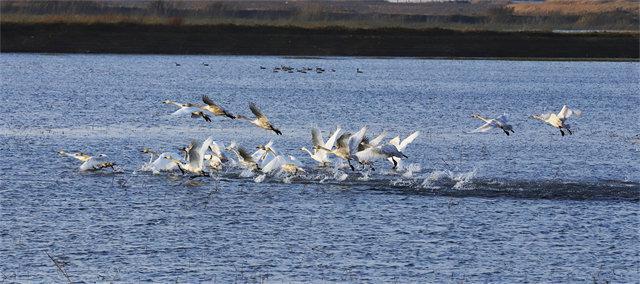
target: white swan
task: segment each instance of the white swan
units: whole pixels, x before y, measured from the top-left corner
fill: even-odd
[[[258,164],[248,152],[242,147],[238,146],[234,143],[229,147],[227,148],[235,153],[238,159],[238,163],[243,167],[251,171],[260,171],[261,169],[259,165]]]
[[[305,173],[305,171],[302,167],[302,165],[295,157],[291,156],[286,157],[281,155],[278,155],[272,159],[262,168],[262,172],[266,174],[276,171],[280,173],[284,173],[288,174],[295,175],[299,173]]]
[[[278,129],[273,126],[270,122],[266,115],[264,115],[255,103],[250,103],[250,108],[251,112],[255,115],[256,119],[251,119],[241,115],[237,115],[236,118],[246,120],[255,125],[266,130],[273,131],[278,135],[282,135],[282,132]]]
[[[277,152],[273,146],[273,142],[271,139],[267,144],[263,145],[259,145],[255,148],[258,149],[251,155],[254,160],[259,162],[262,166],[271,159],[277,156]]]
[[[179,155],[174,153],[168,152],[163,152],[155,159],[149,163],[142,167],[142,171],[150,171],[154,174],[159,174],[160,172],[171,171],[175,170],[179,166],[170,159],[180,160]],[[152,153],[152,159],[154,156]],[[147,152],[150,153],[152,152]]]
[[[394,137],[393,139],[389,141],[389,144],[394,145],[397,149],[398,151],[403,152],[405,151],[406,147],[410,144],[420,135],[420,131],[416,131],[411,134],[401,141],[399,136]],[[387,159],[394,165],[394,168],[399,169],[403,169],[402,160],[396,157],[391,157]]]
[[[220,146],[216,141],[212,141],[212,142],[209,146],[209,150],[211,150],[212,154],[205,155],[204,160],[208,162],[209,167],[210,167],[214,170],[218,171],[222,170],[222,167],[223,163],[227,162],[228,160],[227,156],[222,152],[223,147],[224,149],[224,144],[220,143]]]
[[[61,155],[69,157],[74,158],[80,161],[85,162],[91,158],[91,156],[81,152],[70,153],[63,151],[65,150],[60,150],[58,153]]]
[[[85,154],[81,152],[72,153],[68,153],[62,150],[57,153],[65,156],[74,158],[78,160],[83,162],[78,169],[81,171],[97,171],[106,168],[110,168],[114,170],[115,163],[107,161],[106,158],[107,156],[103,154],[100,154],[96,156],[92,156]]]
[[[324,141],[321,133],[316,127],[312,128],[312,142],[314,146],[313,148],[314,152],[309,151],[306,147],[302,147],[301,150],[307,152],[313,160],[317,161],[321,167],[327,166],[331,161],[328,157],[329,152],[324,149],[332,149],[334,146],[339,134],[341,130],[340,126],[337,126],[335,131],[334,131],[326,142]]]
[[[351,164],[351,160],[356,160],[358,159],[356,155],[358,148],[364,137],[367,130],[367,126],[365,126],[356,133],[352,135],[349,133],[342,134],[337,141],[337,147],[334,149],[329,149],[321,147],[330,153],[344,160],[346,160],[352,171],[355,171],[355,167]]]
[[[362,165],[369,165],[372,170],[376,170],[375,169],[372,164],[374,160],[383,159],[388,159],[393,162],[394,166],[394,170],[397,166],[397,159],[407,158],[407,156],[398,150],[396,146],[389,144],[380,146],[370,147],[362,151],[356,153],[358,160]]]
[[[211,137],[208,137],[205,141],[201,143],[195,140],[193,140],[187,149],[187,163],[183,163],[183,162],[173,157],[165,157],[165,159],[169,160],[176,164],[182,173],[188,172],[194,174],[198,176],[209,176],[204,170],[204,159],[205,153],[213,141]]]
[[[358,151],[363,151],[369,148],[376,147],[380,144],[385,137],[386,137],[387,133],[388,132],[384,131],[375,138],[371,140],[366,136],[364,136],[361,142],[358,147]]]
[[[232,119],[236,119],[236,116],[233,115],[217,104],[207,96],[203,94],[202,99],[203,101],[206,105],[201,108],[206,111],[210,112],[216,116],[225,116]]]
[[[569,108],[565,104],[558,114],[552,113],[548,113],[540,115],[534,115],[530,117],[544,122],[560,130],[562,136],[566,135],[563,130],[564,128],[572,136],[572,132],[568,123],[566,123],[566,120],[573,115],[580,117],[582,112],[578,110],[573,110]]]
[[[501,129],[506,135],[510,135],[510,132],[514,133],[512,125],[508,124],[508,118],[506,114],[501,115],[494,119],[490,119],[482,116],[478,114],[474,114],[472,117],[483,121],[485,124],[470,132],[478,132],[486,132],[492,129],[497,128]]]
[[[184,103],[184,104],[169,100],[162,101],[163,104],[171,104],[177,106],[179,109],[171,114],[171,115],[175,116],[184,115],[191,115],[195,112],[201,111],[201,107],[198,105],[190,103]]]

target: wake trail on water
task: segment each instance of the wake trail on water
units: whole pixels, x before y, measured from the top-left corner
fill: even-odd
[[[525,180],[516,180],[481,178],[477,177],[478,169],[474,168],[464,170],[456,169],[423,169],[419,163],[411,163],[397,170],[381,170],[363,169],[359,171],[351,171],[348,166],[339,164],[334,167],[310,169],[306,172],[294,175],[281,172],[273,174],[256,173],[250,170],[239,170],[231,167],[217,173],[211,173],[217,180],[238,181],[244,181],[256,183],[310,184],[330,186],[337,186],[368,190],[379,192],[442,196],[469,197],[501,197],[543,199],[606,200],[619,200],[640,201],[640,183],[628,181],[616,181],[612,180],[600,181]]]

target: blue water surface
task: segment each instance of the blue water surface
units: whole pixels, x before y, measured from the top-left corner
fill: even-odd
[[[0,54],[0,275],[4,281],[35,282],[66,282],[48,253],[73,281],[96,282],[323,282],[595,282],[636,283],[640,277],[639,220],[640,176],[639,64],[635,62],[568,62],[338,58],[99,55]],[[137,170],[149,159],[139,151],[145,147],[174,152],[194,139],[202,140],[209,136],[228,145],[232,141],[251,149],[272,139],[279,152],[294,155],[304,163],[308,174],[291,179],[271,177],[260,183],[232,168],[208,178],[191,179],[175,174],[154,175]],[[331,171],[319,169],[299,148],[311,146],[310,127],[320,127],[326,137],[337,125],[352,133],[367,124],[372,137],[386,129],[389,138],[419,130],[422,134],[405,150],[412,173],[394,172],[386,161],[376,163],[376,171],[343,171],[349,178],[337,180]],[[280,137],[241,121],[217,118],[212,122],[168,115],[176,109],[160,101],[199,102],[202,95],[208,95],[232,112],[249,116],[248,102],[256,102],[284,134]],[[60,149],[107,155],[123,172],[79,173],[79,162],[55,154]],[[570,118],[575,135],[562,137],[558,130],[528,117],[535,113],[558,112],[563,104],[582,111],[582,116]],[[474,113],[494,117],[507,112],[516,132],[507,137],[501,131],[467,134],[483,123],[470,117]],[[325,73],[273,73],[273,66],[324,67]]]

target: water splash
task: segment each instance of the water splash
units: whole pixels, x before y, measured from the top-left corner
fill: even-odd
[[[247,178],[255,176],[255,174],[252,170],[246,169],[242,171],[239,175],[240,177]]]
[[[263,175],[259,175],[254,178],[254,182],[256,183],[260,183],[264,181],[266,177],[266,174],[261,174]]]

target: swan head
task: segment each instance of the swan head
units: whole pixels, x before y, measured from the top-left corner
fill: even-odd
[[[173,102],[169,100],[165,100],[161,102],[164,104],[170,104]]]

